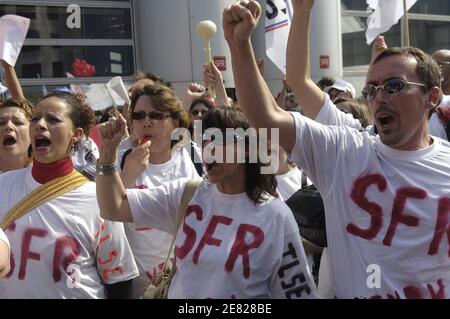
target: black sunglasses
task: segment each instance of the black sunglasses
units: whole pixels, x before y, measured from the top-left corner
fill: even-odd
[[[162,120],[166,118],[171,117],[171,115],[163,112],[151,112],[147,113],[142,111],[138,112],[132,112],[131,118],[134,120],[143,120],[148,116],[149,119],[152,120]]]
[[[201,110],[195,109],[191,111],[191,114],[195,116],[199,115],[200,114],[205,115],[209,113],[209,110]]]
[[[377,86],[372,84],[368,84],[364,87],[362,91],[362,95],[368,100],[372,100],[374,99],[379,88],[382,88],[384,92],[390,95],[395,95],[399,94],[409,85],[416,85],[426,87],[425,85],[421,83],[411,82],[405,81],[401,79],[390,79],[381,85]]]

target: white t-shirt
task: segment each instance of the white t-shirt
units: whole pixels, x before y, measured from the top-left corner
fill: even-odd
[[[302,178],[303,172],[296,167],[294,167],[284,174],[276,175],[277,185],[277,191],[280,195],[280,199],[284,201],[288,200],[293,194],[302,188]],[[307,185],[311,185],[311,181],[307,178]]]
[[[127,237],[135,258],[140,274],[145,274],[146,280],[142,279],[143,283],[139,283],[135,285],[135,296],[141,295],[143,286],[149,283],[153,276],[162,269],[168,254],[173,236],[165,232],[148,227],[141,227],[131,223],[124,223]],[[136,188],[150,188],[157,187],[163,183],[181,178],[200,179],[185,148],[179,150],[174,152],[172,157],[168,162],[161,164],[149,164],[145,171],[140,175],[136,181]]]
[[[3,231],[4,230],[0,229],[0,240],[4,242],[4,244],[5,242],[7,246],[10,247],[9,241],[7,237]]]
[[[341,112],[330,99],[328,94],[324,94],[324,102],[320,111],[317,115],[315,119],[316,122],[321,123],[325,125],[334,125],[341,126],[345,125],[353,128],[357,130],[365,130],[361,125],[360,121],[354,118],[352,114]]]
[[[127,195],[134,221],[138,225],[154,227],[173,234],[177,234],[176,244],[177,270],[169,290],[169,298],[313,298],[317,296],[317,291],[309,272],[297,225],[289,208],[279,199],[272,198],[257,206],[244,193],[231,195],[219,192],[216,185],[205,181],[200,184],[189,204],[182,227],[176,229],[177,212],[187,180],[179,179],[156,188],[141,190],[127,190]]]
[[[450,271],[449,244],[445,234],[445,230],[450,198],[450,143],[434,137],[434,143],[429,147],[416,151],[398,151],[383,144],[378,137],[343,126],[325,126],[293,112],[296,128],[296,144],[292,151],[291,158],[308,172],[311,179],[322,195],[326,216],[327,234],[332,280],[338,298],[398,297],[402,298],[442,296],[450,296]]]
[[[318,115],[316,116],[315,121],[322,124],[327,125],[336,125],[341,126],[345,125],[361,131],[364,130],[359,121],[350,114],[342,112],[336,107],[327,94],[325,94],[324,102],[320,111]],[[447,140],[447,136],[444,128],[441,122],[436,113],[433,113],[429,121],[428,126],[428,132],[430,135],[438,137]],[[444,96],[444,98],[440,105],[445,105],[450,104],[450,96]],[[369,125],[366,129],[369,133],[374,134],[373,127]]]
[[[68,298],[105,298],[104,283],[109,284],[130,280],[139,274],[125,235],[122,223],[112,222],[101,219],[97,202],[94,183],[90,182],[80,187],[46,203],[32,210],[14,222],[5,232],[9,239],[12,253],[11,270],[7,277],[0,281],[0,298],[49,298],[53,299]],[[36,188],[41,185],[31,176],[31,167],[2,174],[0,178],[0,220],[4,218],[9,209]]]

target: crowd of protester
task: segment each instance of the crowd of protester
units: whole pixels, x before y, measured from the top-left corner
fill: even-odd
[[[171,298],[450,298],[450,143],[450,50],[439,50],[430,56],[417,47],[389,48],[382,35],[374,43],[365,85],[360,95],[351,83],[340,78],[324,77],[315,83],[310,75],[309,36],[313,0],[293,0],[293,15],[287,50],[287,73],[280,92],[274,97],[264,79],[262,60],[256,60],[250,38],[261,17],[261,5],[253,0],[229,5],[223,12],[223,32],[230,49],[237,101],[228,98],[222,75],[213,62],[203,65],[203,83],[191,83],[186,89],[186,97],[178,97],[169,82],[151,73],[138,72],[129,88],[130,103],[95,114],[83,94],[60,89],[41,98],[35,106],[26,99],[13,67],[1,60],[10,97],[0,102],[0,298],[140,298],[170,257],[170,265],[176,269],[167,297]],[[306,223],[313,213],[324,222],[321,229]],[[186,209],[180,209],[191,187]]]

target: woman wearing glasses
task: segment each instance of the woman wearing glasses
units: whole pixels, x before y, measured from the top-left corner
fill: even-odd
[[[250,153],[258,150],[249,148],[249,137],[231,129],[249,129],[248,123],[241,111],[230,108],[219,108],[209,112],[202,124],[204,129],[214,129],[205,131],[203,145],[204,160],[207,164],[207,179],[201,182],[192,198],[186,211],[183,224],[177,229],[176,218],[182,195],[188,179],[177,179],[156,187],[140,190],[126,190],[114,169],[105,171],[97,180],[97,190],[99,206],[104,217],[116,221],[134,222],[141,227],[154,227],[176,235],[175,252],[177,260],[177,271],[170,287],[169,298],[315,298],[316,290],[307,268],[305,256],[297,226],[291,212],[283,202],[276,198],[276,182],[273,175],[262,174],[263,165],[258,161],[252,162]],[[101,135],[105,146],[101,151],[99,162],[103,165],[114,165],[118,145],[126,129],[125,120],[121,117],[115,122],[104,124]],[[242,163],[235,159],[225,163],[214,156],[222,152],[226,155],[231,152],[244,155]]]
[[[121,176],[125,188],[154,188],[165,182],[174,181],[181,178],[196,179],[200,178],[186,148],[179,145],[177,140],[171,140],[172,132],[177,128],[187,128],[189,124],[189,117],[173,90],[160,84],[137,87],[133,92],[130,108],[133,132],[138,138],[140,145],[123,153],[119,154],[120,161],[122,169]],[[133,295],[136,299],[141,296],[144,289],[162,266],[169,251],[172,235],[153,228],[137,226],[131,223],[125,225],[127,235],[141,275],[133,281]]]
[[[11,269],[6,278],[0,282],[0,298],[119,298],[129,297],[131,279],[137,275],[137,269],[123,229],[123,225],[103,220],[100,216],[95,197],[95,185],[74,170],[71,155],[74,145],[91,128],[94,118],[93,112],[81,96],[63,92],[48,94],[36,106],[31,117],[29,132],[34,158],[32,167],[11,171],[0,175],[0,216],[1,224],[11,244]],[[27,208],[24,215],[16,214],[10,216],[9,212],[17,203],[22,203]]]

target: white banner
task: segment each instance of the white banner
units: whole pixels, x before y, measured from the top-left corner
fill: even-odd
[[[367,44],[371,44],[378,35],[388,31],[393,25],[397,24],[400,19],[404,14],[403,0],[367,0],[368,8],[374,10],[367,20],[368,27],[366,31],[366,36]],[[407,11],[418,1],[416,0],[406,0]]]
[[[286,75],[286,54],[287,44],[292,15],[292,8],[290,0],[266,0],[265,34],[266,54],[277,67]]]

